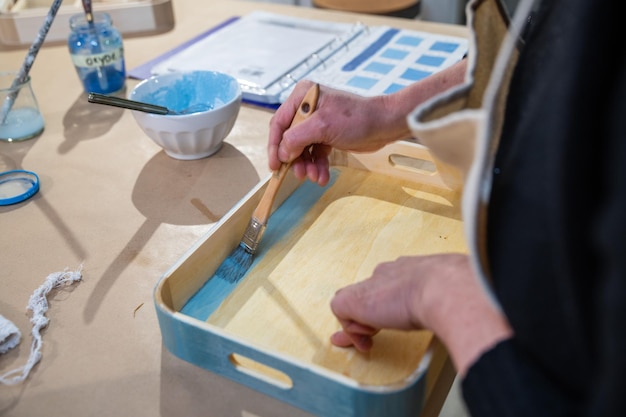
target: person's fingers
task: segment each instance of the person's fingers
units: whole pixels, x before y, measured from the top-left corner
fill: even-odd
[[[292,162],[292,168],[293,172],[297,179],[302,180],[306,178],[307,174],[306,161],[305,162],[302,158],[298,158]]]
[[[290,109],[280,107],[270,120],[270,125],[267,149],[270,168],[275,170],[279,168],[281,161],[278,154],[280,143],[282,142],[284,133],[289,127],[292,116],[293,118],[293,113],[290,114]]]
[[[280,167],[280,162],[277,157],[277,147],[275,146],[268,146],[267,154],[268,156],[268,165],[271,171],[277,171]]]
[[[351,321],[376,328],[412,329],[420,326],[415,320],[412,314],[413,298],[412,294],[414,286],[420,281],[413,278],[414,270],[408,266],[402,260],[392,262],[379,264],[375,269],[372,277],[345,287],[336,292],[330,302],[330,306],[333,313],[342,324]],[[416,267],[412,263],[410,267]]]
[[[313,147],[312,155],[315,164],[317,168],[317,176],[316,180],[319,186],[325,186],[328,182],[330,178],[330,167],[329,156],[331,151],[331,147],[326,145],[317,145]]]
[[[307,176],[311,182],[316,183],[318,182],[319,174],[318,168],[314,161],[309,161],[307,164],[306,168],[306,172]]]
[[[344,328],[352,322],[365,322],[368,314],[368,310],[364,302],[371,284],[371,279],[356,283],[340,289],[336,292],[330,303],[331,310],[340,322]]]
[[[269,165],[272,170],[279,169],[282,161],[288,162],[290,159],[280,159],[279,152],[280,145],[283,140],[283,135],[290,127],[294,117],[302,100],[312,83],[308,81],[303,81],[297,84],[293,91],[284,103],[279,107],[270,120],[270,126],[267,150],[268,154]]]
[[[353,345],[352,339],[350,337],[347,333],[342,330],[340,330],[331,335],[331,343],[335,345],[335,346],[344,347],[349,347]]]
[[[363,324],[352,321],[340,321],[342,325],[343,330],[351,334],[357,335],[361,335],[372,336],[378,333],[379,329],[374,328]]]
[[[372,348],[373,344],[373,340],[371,336],[357,335],[356,335],[352,338],[353,344],[357,350],[361,351],[362,352],[366,352],[370,350]]]
[[[370,350],[373,345],[373,341],[371,336],[362,335],[356,334],[352,334],[341,330],[331,335],[330,339],[332,344],[339,347],[347,347],[354,346],[358,350],[362,352],[366,352]]]
[[[320,150],[316,149],[321,145],[315,145],[304,150],[301,155],[292,162],[292,167],[295,177],[301,180],[307,178],[311,181],[321,186],[323,186],[327,184],[330,178],[329,163],[328,155],[331,148],[323,146]]]
[[[308,156],[308,151],[311,146],[321,141],[320,131],[316,126],[316,119],[317,115],[314,112],[310,117],[297,125],[289,128],[283,133],[282,140],[278,145],[277,154],[279,159],[284,162],[288,162],[293,160],[299,156],[304,154]]]

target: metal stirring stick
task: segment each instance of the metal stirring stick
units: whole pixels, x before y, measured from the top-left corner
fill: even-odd
[[[88,93],[88,101],[91,103],[103,104],[128,109],[141,111],[149,113],[164,115],[171,114],[178,114],[165,107],[122,98],[95,93]]]

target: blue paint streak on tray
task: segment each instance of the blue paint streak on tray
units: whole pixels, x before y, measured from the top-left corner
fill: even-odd
[[[299,188],[295,190],[271,216],[262,239],[259,244],[255,257],[250,269],[253,269],[262,258],[265,252],[264,248],[269,248],[279,241],[292,230],[324,193],[336,181],[339,171],[335,169],[331,169],[330,181],[325,187],[321,187],[308,181],[304,182]],[[187,302],[180,311],[184,314],[203,321],[207,320],[212,314],[246,276],[245,274],[237,283],[231,283],[223,279],[216,279],[210,278]]]
[[[400,30],[393,28],[388,30],[384,33],[375,41],[362,52],[352,60],[344,65],[341,70],[347,72],[354,71],[360,65],[365,61],[372,56],[389,42]]]

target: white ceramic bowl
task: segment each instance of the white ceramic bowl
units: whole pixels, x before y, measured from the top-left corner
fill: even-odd
[[[177,159],[189,160],[207,157],[217,152],[232,129],[241,107],[242,93],[236,78],[223,73],[211,71],[192,71],[156,75],[137,84],[129,94],[129,99],[161,106],[180,112],[193,106],[193,109],[202,108],[204,110],[181,115],[159,115],[133,110],[132,114],[142,130],[170,156]]]

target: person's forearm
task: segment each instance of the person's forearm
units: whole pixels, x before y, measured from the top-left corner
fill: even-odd
[[[445,345],[459,375],[463,377],[474,362],[485,352],[493,347],[499,342],[513,336],[513,331],[503,313],[494,305],[475,278],[463,279],[435,279],[427,294],[423,296],[421,309],[424,313],[425,324],[430,328]],[[450,266],[450,271],[454,271],[455,267],[453,262]]]
[[[445,318],[446,324],[438,327],[436,332],[446,347],[460,377],[464,376],[473,363],[484,353],[492,348],[499,342],[512,337],[512,330],[503,317],[484,305],[470,305],[462,308]]]
[[[383,108],[386,109],[385,114],[391,118],[385,124],[396,128],[387,132],[389,136],[398,139],[411,138],[412,134],[406,121],[406,116],[412,112],[417,106],[431,98],[463,82],[465,77],[467,61],[468,60],[464,59],[459,62],[418,82],[412,84],[395,93],[381,97],[384,102]]]

